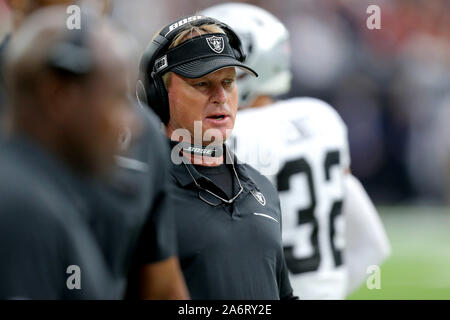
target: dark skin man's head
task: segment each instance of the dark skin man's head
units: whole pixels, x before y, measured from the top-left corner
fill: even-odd
[[[113,156],[119,152],[118,139],[124,128],[132,129],[137,127],[135,117],[127,98],[128,91],[127,70],[129,70],[128,57],[119,33],[107,22],[93,19],[83,30],[82,52],[87,53],[91,67],[88,72],[78,74],[53,66],[50,58],[57,47],[73,46],[71,31],[66,29],[65,19],[67,18],[64,8],[53,7],[39,11],[27,19],[11,40],[6,60],[7,90],[9,91],[11,106],[8,111],[12,135],[25,135],[30,136],[78,171],[93,173],[103,172],[113,164]],[[75,53],[80,44],[76,43],[69,52]],[[75,55],[73,59],[82,59]]]
[[[37,10],[41,9],[48,6],[55,5],[67,6],[80,3],[80,1],[74,0],[7,0],[6,2],[9,6],[11,8],[14,28],[17,29],[21,25],[25,18],[33,13]],[[112,0],[87,0],[89,1],[84,1],[99,8],[102,12],[106,14],[110,12],[112,7]]]

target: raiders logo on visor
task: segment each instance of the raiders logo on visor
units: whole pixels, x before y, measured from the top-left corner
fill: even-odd
[[[219,54],[220,52],[221,54],[224,49],[224,39],[221,37],[211,36],[213,37],[210,37],[206,38],[208,45],[213,51]]]

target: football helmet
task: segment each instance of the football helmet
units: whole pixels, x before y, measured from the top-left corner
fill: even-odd
[[[292,75],[291,70],[290,55],[289,32],[279,19],[272,14],[265,10],[256,6],[243,3],[226,3],[213,6],[203,10],[200,14],[220,20],[227,24],[237,33],[241,40],[245,52],[247,56],[245,62],[259,74],[258,78],[249,76],[244,72],[237,70],[237,83],[239,91],[239,106],[244,107],[249,106],[257,96],[262,95],[276,96],[287,93],[290,88]]]

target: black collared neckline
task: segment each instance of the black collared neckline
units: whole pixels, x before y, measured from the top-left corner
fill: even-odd
[[[193,180],[190,174],[186,169],[185,164],[194,178],[194,179],[198,181],[204,180],[208,182],[212,182],[208,178],[203,175],[196,170],[195,166],[190,163],[186,162],[179,164],[174,164],[171,160],[171,165],[172,169],[171,172],[181,186],[185,188],[195,185]],[[228,148],[228,150],[232,159],[238,176],[244,189],[250,190],[254,189],[258,189],[255,183],[248,174],[244,164],[239,161],[236,156],[234,152]],[[174,147],[179,143],[175,141],[169,140],[169,147],[171,152]],[[226,147],[228,146],[224,145],[224,151],[226,155]]]

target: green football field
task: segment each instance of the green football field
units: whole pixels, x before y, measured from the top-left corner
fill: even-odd
[[[390,240],[392,248],[392,255],[381,267],[381,288],[369,290],[365,283],[356,291],[348,299],[450,299],[450,208],[410,207],[380,207],[379,210]]]

